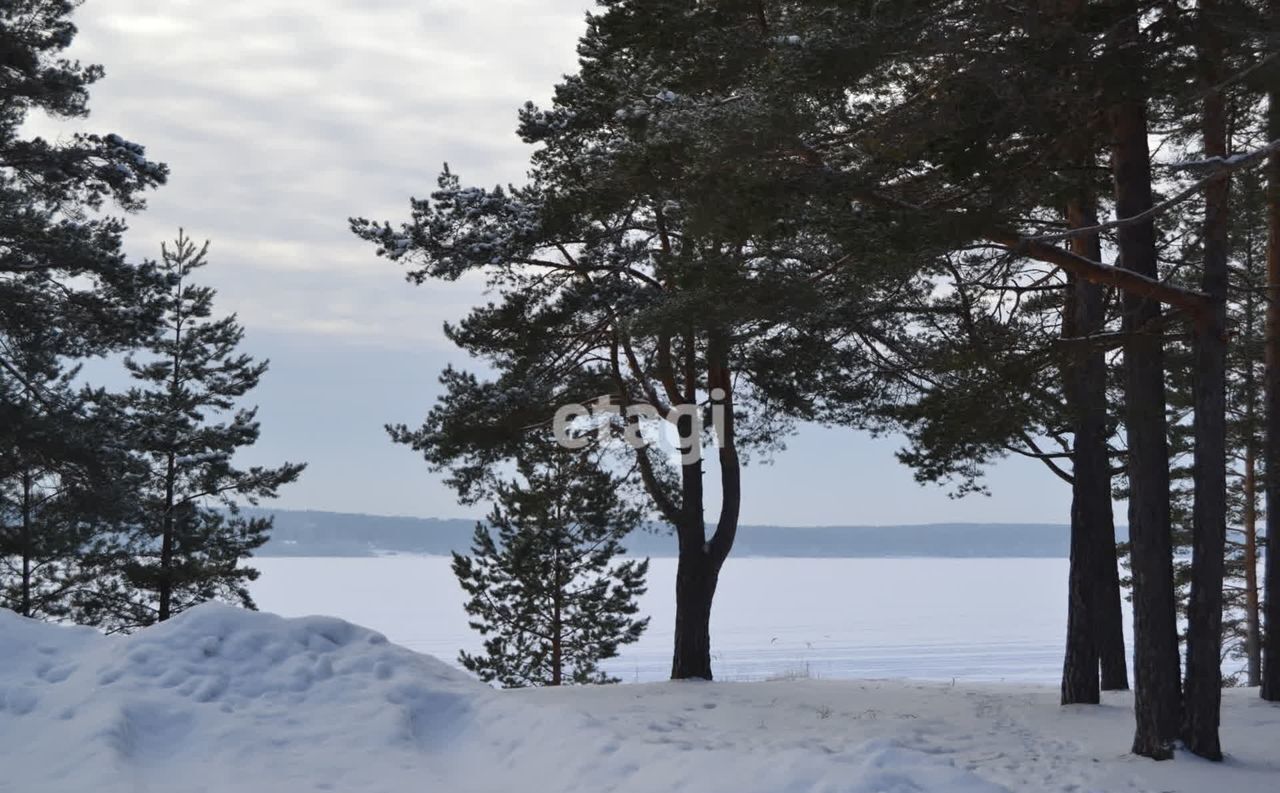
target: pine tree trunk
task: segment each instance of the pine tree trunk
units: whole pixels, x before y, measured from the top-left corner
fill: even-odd
[[[1221,673],[1223,590],[1226,523],[1226,303],[1228,276],[1229,177],[1225,175],[1208,184],[1205,195],[1203,291],[1212,299],[1209,309],[1195,325],[1194,423],[1194,497],[1191,577],[1186,648],[1186,671],[1182,736],[1187,750],[1211,760],[1222,760],[1219,732],[1222,678]],[[1199,7],[1203,37],[1200,51],[1206,85],[1214,86],[1223,80],[1222,47],[1212,19],[1217,10],[1215,0],[1201,0]],[[1226,108],[1221,92],[1211,91],[1204,101],[1202,122],[1205,157],[1227,156]]]
[[[1280,154],[1272,153],[1267,164],[1267,213],[1268,219],[1266,345],[1265,368],[1266,412],[1266,460],[1264,465],[1266,497],[1265,601],[1261,696],[1268,701],[1280,701]],[[1273,78],[1269,99],[1268,139],[1280,139],[1280,89]],[[1269,27],[1273,40],[1280,35],[1280,0],[1269,0]]]
[[[1244,540],[1246,635],[1247,685],[1255,688],[1261,684],[1261,646],[1259,585],[1257,573],[1258,559],[1257,530],[1257,452],[1252,439],[1252,431],[1250,428],[1246,445],[1243,487],[1243,520]],[[1252,382],[1247,385],[1247,407],[1246,426],[1251,428],[1253,424],[1252,403],[1254,398]]]
[[[563,681],[563,636],[564,632],[563,617],[563,596],[566,584],[564,580],[561,555],[558,545],[553,552],[553,581],[551,638],[552,642],[552,671],[551,686],[561,686]]]
[[[1121,590],[1118,567],[1119,563],[1112,505],[1109,500],[1105,507],[1105,517],[1100,524],[1098,561],[1100,566],[1097,620],[1098,632],[1097,636],[1101,675],[1101,688],[1105,691],[1123,691],[1129,689],[1128,669],[1123,626],[1124,622]],[[1110,485],[1110,478],[1108,474],[1108,489]]]
[[[177,476],[177,454],[171,447],[166,458],[165,493],[165,505],[160,568],[158,621],[162,622],[170,619],[172,608],[173,574],[172,569],[175,538],[175,523],[174,510]],[[175,316],[173,342],[172,372],[169,384],[169,396],[171,404],[178,401],[181,391],[182,367],[181,347],[183,323],[182,308],[183,282],[181,271],[175,286]],[[176,439],[170,440],[176,444]]]
[[[24,470],[22,474],[22,559],[20,615],[32,618],[34,610],[32,592],[32,561],[34,550],[34,536],[32,498],[33,481],[29,470]]]
[[[176,480],[176,459],[174,453],[169,453],[166,472],[166,496],[165,509],[162,527],[162,540],[160,566],[160,575],[158,581],[158,621],[163,622],[171,617],[173,583],[172,576],[175,524],[173,512],[174,507]]]
[[[1067,365],[1065,386],[1067,401],[1073,415],[1072,491],[1067,636],[1061,688],[1061,704],[1096,704],[1100,701],[1097,612],[1099,589],[1097,580],[1100,570],[1094,533],[1097,520],[1098,479],[1106,473],[1105,413],[1099,417],[1094,392],[1106,384],[1097,381],[1099,374],[1091,347],[1085,344]],[[1089,337],[1094,331],[1099,288],[1082,280],[1071,278],[1064,307],[1063,332],[1069,338]],[[1072,202],[1067,211],[1068,224],[1075,228],[1096,224],[1096,215],[1086,200]],[[1097,236],[1072,239],[1073,252],[1090,255],[1082,249],[1097,247]],[[1099,471],[1098,446],[1100,442],[1102,467]],[[1110,495],[1108,491],[1104,496],[1109,503]]]
[[[1243,328],[1242,335],[1247,345],[1243,351],[1243,367],[1241,399],[1244,412],[1244,467],[1242,481],[1242,519],[1245,589],[1245,641],[1247,685],[1254,688],[1261,685],[1262,653],[1260,588],[1258,575],[1259,547],[1258,543],[1259,459],[1256,424],[1259,411],[1259,391],[1256,373],[1254,341],[1256,337],[1256,321],[1258,309],[1254,280],[1255,275],[1254,242],[1251,233],[1245,237],[1245,269],[1249,283],[1244,292]]]
[[[678,561],[676,584],[676,614],[672,679],[712,679],[710,644],[710,614],[718,578],[718,568],[711,554],[700,548],[682,549]]]
[[[1170,488],[1162,339],[1150,327],[1161,312],[1159,302],[1127,291],[1124,296],[1126,423],[1130,488],[1129,517],[1133,587],[1136,731],[1133,752],[1157,759],[1169,759],[1180,728],[1180,673],[1173,579],[1170,514]],[[1142,76],[1141,47],[1136,3],[1126,1],[1117,11],[1124,19],[1115,26],[1115,66],[1128,74],[1109,83],[1113,98],[1107,113],[1112,135],[1112,161],[1117,217],[1136,216],[1153,206],[1145,91]],[[1158,278],[1156,235],[1152,220],[1119,228],[1118,243],[1122,267],[1152,278]]]
[[[1061,704],[1099,704],[1100,698],[1096,614],[1096,577],[1099,566],[1096,561],[1087,498],[1082,498],[1078,488],[1074,487],[1071,513],[1071,527],[1067,640],[1061,688]],[[1079,477],[1078,455],[1074,476]]]
[[[1106,378],[1108,369],[1103,349],[1088,346],[1078,369],[1075,387],[1076,417],[1073,470],[1073,532],[1078,513],[1089,537],[1091,562],[1096,572],[1089,577],[1094,593],[1092,609],[1093,640],[1100,670],[1102,690],[1128,690],[1128,678],[1111,487],[1111,462],[1108,443]],[[1072,331],[1082,337],[1101,332],[1105,326],[1105,291],[1102,286],[1076,278],[1074,297],[1075,320]],[[1096,196],[1087,188],[1077,206],[1068,210],[1068,221],[1076,227],[1097,225]],[[1102,261],[1100,241],[1096,234],[1072,239],[1072,251],[1094,261]]]
[[[719,519],[714,534],[707,541],[703,515],[702,459],[682,465],[682,520],[679,529],[679,552],[676,586],[676,616],[672,679],[712,679],[710,644],[710,614],[720,571],[735,541],[741,499],[740,462],[737,454],[733,410],[733,387],[727,363],[728,349],[722,336],[713,334],[708,349],[708,381],[713,409],[713,423],[718,410],[722,422],[716,429],[719,446],[718,456],[722,502]],[[694,395],[685,397],[692,404]],[[691,437],[682,429],[683,437]]]
[[[1127,690],[1128,678],[1111,487],[1111,467],[1107,428],[1106,358],[1103,349],[1085,346],[1075,372],[1076,382],[1067,384],[1068,398],[1076,400],[1074,417],[1072,530],[1074,550],[1077,527],[1086,534],[1079,541],[1088,545],[1089,563],[1096,572],[1091,576],[1079,575],[1082,586],[1088,577],[1094,590],[1091,609],[1092,637],[1102,690]],[[1076,228],[1098,225],[1097,196],[1092,170],[1096,166],[1098,131],[1087,116],[1074,119],[1079,125],[1066,144],[1073,153],[1069,157],[1081,166],[1077,200],[1067,207],[1067,223]],[[1047,13],[1069,31],[1057,57],[1067,84],[1078,83],[1078,68],[1090,59],[1080,49],[1087,8],[1087,0],[1065,0],[1047,6]],[[1085,338],[1106,329],[1105,288],[1084,279],[1074,279],[1072,333]],[[1097,233],[1071,238],[1071,251],[1092,261],[1103,261],[1100,239]],[[1073,601],[1086,597],[1081,593],[1072,595]]]

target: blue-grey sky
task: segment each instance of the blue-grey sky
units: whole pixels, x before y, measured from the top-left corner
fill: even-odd
[[[178,227],[213,242],[205,280],[219,290],[218,307],[238,313],[247,330],[246,350],[273,363],[253,397],[265,429],[248,462],[307,461],[310,468],[276,503],[284,507],[443,517],[477,515],[479,508],[464,508],[410,450],[390,444],[381,426],[388,422],[417,423],[437,394],[436,375],[447,362],[466,363],[441,334],[442,321],[460,317],[483,296],[476,283],[408,285],[397,269],[347,232],[348,216],[403,219],[410,195],[426,195],[445,160],[466,180],[487,184],[521,181],[528,152],[514,134],[516,108],[528,99],[545,103],[560,76],[573,69],[587,0],[88,0],[74,16],[81,30],[72,56],[105,65],[107,77],[95,87],[88,129],[119,134],[148,146],[148,156],[171,165],[171,181],[151,197],[149,210],[131,219],[130,253],[153,258]],[[854,431],[804,427],[770,466],[751,465],[744,475],[743,522],[787,525],[1068,520],[1069,489],[1035,461],[1011,460],[992,470],[992,497],[951,500],[941,488],[919,486],[892,455],[900,440],[874,439]]]

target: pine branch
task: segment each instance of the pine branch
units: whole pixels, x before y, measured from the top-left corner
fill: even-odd
[[[1082,227],[1060,232],[1023,238],[1027,241],[1044,242],[1062,241],[1097,234],[1103,231],[1127,227],[1148,221],[1186,201],[1211,183],[1230,173],[1260,164],[1271,154],[1280,151],[1280,138],[1254,151],[1223,157],[1216,157],[1173,164],[1167,167],[1177,170],[1186,170],[1213,167],[1213,172],[1197,181],[1172,197],[1163,201],[1136,215],[1130,217],[1086,227]]]

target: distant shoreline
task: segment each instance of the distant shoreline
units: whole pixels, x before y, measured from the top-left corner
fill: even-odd
[[[909,525],[792,527],[745,525],[739,529],[733,553],[737,557],[792,558],[1069,558],[1069,527],[1064,524],[1032,523],[934,523]],[[272,539],[256,553],[261,556],[370,557],[386,554],[445,555],[469,549],[475,526],[475,520],[398,517],[320,511],[245,509],[245,514],[275,516]],[[652,529],[633,534],[626,544],[630,556],[675,557],[675,539],[668,534]],[[1117,528],[1121,540],[1126,534],[1123,526]]]

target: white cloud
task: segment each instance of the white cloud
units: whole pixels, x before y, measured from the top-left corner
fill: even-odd
[[[71,55],[106,66],[107,78],[94,88],[89,130],[115,131],[146,144],[150,155],[171,165],[172,182],[151,196],[149,210],[131,219],[130,250],[151,257],[179,226],[215,243],[207,279],[220,290],[220,308],[238,312],[247,326],[307,334],[445,345],[438,329],[443,319],[460,317],[480,296],[475,282],[447,288],[414,288],[401,281],[396,265],[374,258],[372,249],[348,233],[345,220],[353,214],[396,221],[407,216],[408,198],[428,193],[445,160],[467,179],[484,184],[521,181],[529,152],[514,135],[515,111],[527,98],[545,102],[556,82],[576,65],[575,45],[590,0],[221,0],[88,0],[74,17],[81,31]]]

